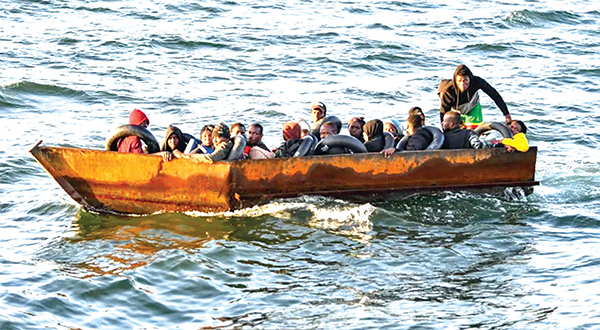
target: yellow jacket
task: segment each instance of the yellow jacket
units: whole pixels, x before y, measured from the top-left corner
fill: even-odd
[[[514,138],[505,138],[502,140],[502,144],[514,147],[517,151],[522,152],[526,152],[529,150],[529,146],[527,138],[526,138],[524,133],[517,133],[517,134],[512,137]]]

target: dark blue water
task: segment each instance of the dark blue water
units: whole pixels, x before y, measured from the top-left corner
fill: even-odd
[[[591,329],[600,328],[600,293],[597,276],[600,269],[600,159],[599,155],[600,13],[595,2],[579,1],[346,2],[270,1],[155,2],[21,1],[7,0],[0,9],[0,329],[187,329],[210,328],[241,329]],[[205,123],[261,122],[265,128],[265,141],[271,148],[281,143],[281,123],[308,116],[311,101],[323,100],[331,113],[346,121],[354,116],[404,120],[410,106],[423,107],[429,124],[439,125],[437,85],[462,62],[500,91],[513,117],[527,122],[530,143],[539,147],[536,177],[541,183],[530,196],[445,192],[410,196],[381,203],[354,203],[319,197],[278,200],[262,207],[221,214],[162,214],[140,217],[122,217],[84,212],[27,152],[35,143],[100,149],[113,128],[124,123],[133,107],[143,109],[150,118],[150,130],[161,140],[169,123],[195,135]],[[485,94],[482,98],[485,121],[502,120],[502,114]]]

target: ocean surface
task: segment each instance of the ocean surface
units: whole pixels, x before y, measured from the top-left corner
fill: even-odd
[[[600,329],[600,152],[600,13],[597,1],[570,0],[362,1],[128,1],[0,0],[0,329]],[[114,127],[127,123],[129,111],[139,107],[150,117],[150,129],[160,141],[169,123],[195,136],[205,123],[263,123],[267,146],[279,146],[283,121],[309,117],[309,104],[318,99],[346,123],[351,117],[405,120],[409,107],[420,106],[425,110],[428,124],[439,126],[438,82],[451,77],[456,66],[463,62],[500,91],[513,117],[526,122],[530,143],[539,147],[535,180],[541,181],[531,196],[443,192],[410,196],[381,203],[353,203],[326,197],[306,197],[275,201],[264,206],[228,213],[159,214],[133,217],[88,213],[75,203],[28,153],[33,144],[101,149]],[[502,114],[488,96],[482,95],[485,121],[502,121]]]

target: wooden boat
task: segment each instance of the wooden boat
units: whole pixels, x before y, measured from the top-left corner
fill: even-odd
[[[389,159],[378,153],[235,161],[210,164],[197,164],[183,158],[164,163],[162,156],[119,153],[110,151],[60,147],[42,147],[39,142],[30,151],[37,160],[72,198],[88,210],[134,214],[146,214],[158,212],[180,212],[191,211],[216,212],[233,210],[265,203],[277,198],[295,197],[301,195],[331,195],[341,197],[361,196],[368,199],[385,198],[394,193],[410,191],[487,189],[501,187],[531,187],[538,184],[535,180],[536,146],[524,153],[509,153],[500,148],[485,149],[437,150],[395,153]]]

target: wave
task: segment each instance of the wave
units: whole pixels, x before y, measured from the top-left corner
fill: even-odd
[[[173,49],[183,49],[188,50],[202,48],[210,48],[221,49],[230,47],[227,44],[211,42],[186,40],[181,37],[177,36],[164,36],[152,35],[151,38],[150,44],[155,45],[166,48]]]
[[[527,10],[513,11],[505,19],[506,22],[517,25],[534,26],[534,27],[543,26],[549,23],[554,23],[572,25],[582,24],[582,20],[581,16],[567,11],[548,11],[544,12]]]
[[[80,97],[84,98],[87,97],[87,93],[69,88],[65,87],[61,87],[56,85],[51,85],[43,84],[27,81],[23,81],[11,84],[0,87],[0,92],[4,92],[10,94],[22,94],[45,95],[68,97]]]
[[[195,3],[187,3],[182,5],[175,5],[169,4],[164,7],[167,9],[176,12],[204,12],[214,14],[225,12],[227,11],[218,7],[203,6],[199,4]],[[227,3],[230,5],[233,3]],[[238,5],[235,2],[234,5]]]

